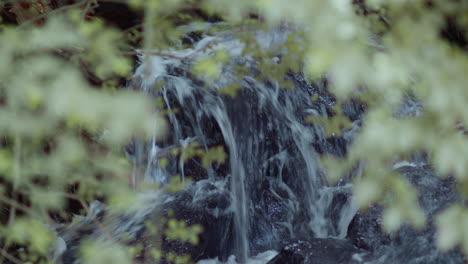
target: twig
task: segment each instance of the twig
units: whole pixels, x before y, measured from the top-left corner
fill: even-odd
[[[78,201],[80,204],[86,211],[88,214],[89,208],[85,202],[84,202],[82,198],[81,198],[76,195],[64,192],[64,194],[63,192],[64,197]]]
[[[125,31],[121,31],[124,33],[128,33],[135,29],[141,28],[143,25],[144,24],[140,23],[138,24],[133,26],[124,30]]]
[[[62,12],[67,10],[82,6],[88,2],[87,0],[83,0],[83,1],[70,5],[67,5],[51,11],[34,17],[34,18],[31,19],[26,21],[20,25],[15,28],[20,30],[25,28],[35,22],[43,18],[46,18],[47,16]]]
[[[81,19],[82,23],[85,19],[86,17],[86,15],[91,9],[92,8],[96,6],[97,5],[98,5],[96,1],[96,5],[93,5],[95,1],[96,0],[85,0],[87,3],[83,11],[82,17]]]
[[[10,205],[11,207],[23,210],[24,211],[29,214],[34,215],[35,215],[33,211],[29,208],[23,205],[22,205],[14,200],[10,199],[5,196],[1,195],[3,196],[0,196],[0,201],[4,202]]]
[[[15,199],[16,193],[16,189],[17,189],[20,182],[21,174],[21,140],[19,136],[16,136],[14,140],[14,154],[13,175],[13,199]],[[16,214],[16,208],[19,206],[14,206],[12,205],[10,209],[8,222],[8,226],[9,226],[14,222]]]
[[[6,257],[8,259],[14,263],[19,264],[23,264],[23,262],[15,257],[11,255],[3,248],[2,248],[1,252],[2,256]]]

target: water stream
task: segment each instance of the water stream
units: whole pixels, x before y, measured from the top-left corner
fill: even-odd
[[[273,76],[268,80],[260,81],[256,78],[259,72],[253,59],[241,55],[244,45],[232,36],[225,34],[221,37],[207,37],[198,42],[192,50],[171,51],[169,56],[142,56],[141,63],[130,84],[133,89],[145,91],[149,96],[162,98],[168,110],[167,118],[171,128],[168,137],[160,142],[153,141],[144,143],[139,140],[134,141],[134,150],[131,156],[135,164],[134,182],[150,182],[167,183],[170,177],[177,177],[211,181],[228,180],[227,190],[230,194],[230,212],[233,216],[233,241],[227,239],[219,241],[228,255],[233,254],[239,263],[244,263],[251,257],[269,249],[277,248],[284,239],[303,236],[326,237],[345,237],[348,225],[356,211],[349,200],[344,201],[338,213],[331,220],[330,209],[337,193],[350,193],[350,185],[328,186],[318,165],[318,156],[313,145],[324,141],[321,130],[303,120],[311,113],[325,116],[334,102],[321,85],[308,83],[300,74],[290,74],[286,76]],[[213,164],[207,168],[203,168],[196,157],[182,163],[176,156],[169,156],[169,165],[164,168],[158,167],[158,157],[165,149],[186,147],[195,140],[205,151],[214,146],[223,146],[228,158],[225,164]],[[223,66],[219,77],[214,80],[193,76],[190,69],[192,63],[211,54],[217,50],[227,51],[231,57],[231,61]],[[255,37],[259,45],[267,49],[283,44],[289,32],[278,30],[267,32],[258,32]],[[219,88],[236,83],[240,88],[235,97],[219,94]],[[295,84],[295,89],[282,89],[278,78],[288,78]],[[233,67],[243,66],[250,71],[240,78],[234,73]],[[319,95],[320,101],[314,103],[309,99],[311,95]],[[203,49],[208,43],[214,43],[210,49]],[[278,62],[283,53],[272,59]],[[219,234],[220,238],[231,237]]]

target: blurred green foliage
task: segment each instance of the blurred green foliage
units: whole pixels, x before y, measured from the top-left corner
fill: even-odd
[[[453,126],[468,123],[466,76],[468,69],[467,47],[447,40],[441,32],[448,22],[456,24],[466,39],[468,26],[468,2],[461,0],[436,0],[362,1],[340,0],[324,1],[296,0],[286,5],[281,0],[137,0],[119,1],[144,14],[142,24],[123,31],[112,27],[91,13],[102,2],[93,0],[76,1],[72,4],[61,1],[24,1],[8,0],[2,5],[17,20],[0,23],[0,174],[1,178],[0,201],[2,208],[0,228],[2,250],[0,259],[7,259],[15,263],[49,261],[48,250],[55,237],[43,224],[69,220],[63,211],[70,201],[78,201],[85,210],[89,202],[99,197],[105,199],[114,207],[126,209],[137,191],[130,185],[131,165],[123,156],[122,148],[131,137],[164,136],[167,130],[161,105],[145,96],[116,88],[118,77],[128,78],[133,64],[128,55],[133,55],[132,46],[137,42],[143,53],[151,51],[160,52],[176,44],[182,33],[176,28],[182,22],[197,22],[183,10],[199,9],[210,15],[221,17],[238,30],[238,37],[248,43],[253,29],[281,26],[290,27],[292,37],[280,49],[285,51],[280,66],[274,66],[265,51],[254,44],[246,46],[244,53],[257,57],[265,78],[302,68],[311,79],[325,75],[329,77],[332,91],[341,101],[350,96],[362,97],[369,105],[362,130],[345,160],[327,159],[324,163],[331,180],[336,180],[359,161],[363,164],[363,174],[354,180],[354,195],[361,209],[375,202],[382,202],[386,207],[384,214],[384,229],[393,232],[405,221],[417,227],[424,227],[425,217],[418,204],[416,188],[392,170],[391,163],[401,157],[417,151],[427,151],[435,168],[441,176],[454,175],[458,181],[460,194],[465,200],[468,195],[467,157],[468,139]],[[437,240],[441,249],[448,250],[459,244],[468,255],[468,226],[466,205],[459,204],[441,212],[436,222],[440,231]],[[82,248],[83,256],[91,263],[130,263],[130,256],[117,245],[89,242]],[[193,72],[215,80],[221,68],[229,59],[225,53],[219,52],[196,63]],[[418,117],[395,119],[393,113],[408,92],[423,101],[424,112]],[[195,144],[183,150],[173,150],[185,159],[201,155],[204,167],[215,161],[222,162],[227,158],[221,146],[203,153]],[[194,242],[200,230],[169,220],[170,236]],[[311,117],[309,121],[323,123],[328,133],[335,133],[348,125],[339,114],[331,123]],[[235,97],[238,87],[232,85],[219,92]],[[166,255],[177,263],[187,262],[186,256]],[[13,254],[8,250],[23,246],[28,248],[25,253]],[[165,254],[154,249],[151,254],[158,258]],[[246,19],[254,13],[259,19]],[[285,88],[290,85],[279,80]]]

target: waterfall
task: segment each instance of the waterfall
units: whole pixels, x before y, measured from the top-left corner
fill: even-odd
[[[207,180],[213,182],[227,179],[230,184],[226,185],[231,197],[230,209],[233,215],[233,243],[221,240],[229,254],[234,254],[240,263],[244,263],[250,256],[279,246],[284,239],[302,236],[326,237],[331,236],[344,237],[347,226],[356,211],[348,201],[343,207],[338,220],[339,230],[331,224],[329,211],[335,192],[349,192],[349,187],[329,187],[323,177],[323,173],[319,173],[318,156],[312,145],[324,139],[322,133],[314,126],[305,122],[305,117],[311,112],[321,115],[327,115],[327,110],[333,103],[323,86],[308,83],[301,74],[289,74],[285,76],[273,76],[268,80],[261,81],[256,78],[260,69],[255,68],[257,63],[250,57],[241,55],[245,45],[231,34],[225,34],[220,37],[204,37],[191,49],[168,52],[164,55],[141,55],[141,62],[130,83],[131,88],[146,92],[149,96],[163,98],[167,111],[167,118],[171,128],[168,138],[160,142],[151,141],[146,143],[136,140],[134,144],[138,149],[134,154],[135,171],[134,178],[145,177],[134,181],[166,183],[169,177],[190,177],[196,180]],[[158,166],[158,156],[165,148],[188,147],[188,141],[197,141],[202,149],[207,150],[211,147],[222,145],[229,157],[224,165],[214,164],[202,169],[197,159],[191,159],[188,165],[174,157],[170,157],[168,166],[162,168]],[[214,80],[193,76],[190,68],[193,63],[218,50],[227,51],[231,57],[231,61],[223,66],[219,77]],[[288,31],[272,30],[268,32],[256,32],[256,40],[261,47],[269,49],[286,41]],[[233,98],[219,93],[220,88],[234,83],[241,87]],[[284,77],[295,84],[295,89],[287,90],[279,85]],[[250,71],[239,79],[233,69],[237,66],[246,67]],[[321,96],[320,103],[312,103],[309,98],[313,94]],[[288,54],[280,54],[272,60],[278,63],[280,57]],[[229,236],[218,234],[224,238]]]
[[[327,91],[327,80],[310,82],[302,73],[290,71],[283,74],[262,73],[261,59],[279,66],[288,53],[283,48],[290,33],[285,28],[267,31],[250,32],[261,49],[272,57],[260,58],[244,53],[247,45],[230,32],[203,37],[189,49],[168,51],[141,55],[139,65],[129,83],[130,88],[144,93],[155,100],[158,110],[165,114],[169,128],[166,138],[154,137],[145,140],[134,137],[126,150],[127,157],[133,164],[132,184],[136,187],[157,184],[164,187],[178,178],[187,185],[177,192],[166,192],[164,188],[154,191],[139,193],[133,209],[121,214],[106,214],[104,204],[94,202],[89,215],[59,232],[59,237],[53,258],[58,263],[78,263],[81,241],[87,239],[100,239],[123,243],[122,234],[128,236],[131,242],[142,246],[143,252],[136,256],[136,263],[146,263],[156,260],[147,253],[159,248],[164,255],[161,264],[172,263],[168,256],[190,256],[197,264],[248,264],[361,263],[466,263],[466,259],[459,249],[443,252],[439,251],[433,241],[437,231],[433,224],[435,215],[455,202],[463,202],[456,192],[456,183],[452,177],[441,179],[431,170],[429,153],[416,153],[408,160],[392,163],[395,173],[400,173],[419,190],[419,201],[428,219],[428,225],[422,232],[404,224],[401,229],[389,235],[381,230],[383,206],[371,205],[367,211],[358,212],[351,198],[351,179],[360,175],[364,162],[358,162],[357,166],[336,184],[329,184],[320,165],[320,155],[346,156],[348,146],[358,132],[366,105],[353,98],[337,106],[334,96]],[[183,221],[189,226],[200,225],[204,230],[199,235],[199,243],[195,245],[168,238],[167,233],[151,231],[147,224],[154,224],[163,230],[167,218]],[[352,129],[327,137],[319,125],[306,122],[308,115],[332,117],[339,106],[353,124]],[[192,66],[221,50],[231,57],[218,65],[219,75],[210,77],[195,75]],[[420,115],[423,106],[410,96],[407,101],[395,114],[395,118]],[[212,149],[225,151],[213,154],[220,160],[209,164],[199,153],[209,153]],[[236,87],[236,95],[232,96],[223,92],[225,87]],[[285,89],[285,81],[293,85],[295,89]],[[101,228],[109,235],[104,238]]]
[[[191,49],[168,51],[141,55],[139,65],[129,83],[130,88],[144,93],[155,101],[155,108],[165,114],[169,128],[166,138],[153,136],[146,140],[134,137],[126,150],[127,157],[133,164],[132,184],[136,187],[152,186],[156,182],[162,189],[140,193],[127,213],[106,214],[106,205],[95,202],[87,216],[58,232],[59,237],[53,258],[58,263],[79,263],[79,250],[83,240],[92,239],[122,243],[122,234],[129,238],[129,243],[141,246],[143,251],[134,257],[137,264],[156,261],[150,250],[159,249],[164,253],[160,264],[171,263],[170,256],[190,256],[197,264],[211,264],[350,263],[466,263],[466,259],[458,248],[448,252],[440,252],[433,241],[437,231],[433,224],[435,215],[455,202],[460,202],[453,177],[438,178],[431,168],[428,153],[415,153],[410,160],[393,162],[393,168],[418,189],[420,203],[428,220],[428,226],[421,232],[406,224],[390,235],[381,231],[383,206],[371,205],[367,211],[358,212],[352,201],[350,179],[360,176],[362,166],[361,162],[336,184],[329,184],[320,165],[320,155],[345,156],[349,145],[361,126],[361,118],[366,106],[352,99],[337,106],[334,96],[327,91],[327,80],[310,81],[300,72],[273,74],[274,70],[262,73],[262,60],[269,61],[271,67],[281,66],[281,62],[288,55],[283,48],[290,32],[285,29],[275,29],[268,31],[251,32],[259,47],[270,57],[260,58],[244,53],[247,46],[231,32],[202,37]],[[334,116],[338,106],[353,123],[352,128],[337,135],[325,136],[324,128],[305,121],[309,115],[327,117]],[[196,245],[169,237],[164,228],[167,219],[182,221],[189,226],[198,225],[203,228]],[[209,77],[196,75],[192,66],[221,52],[230,56],[216,67],[220,74]],[[395,117],[418,115],[423,107],[410,96],[396,113]],[[166,192],[166,186],[177,179],[186,184],[182,190]],[[235,87],[235,97],[225,92],[225,87]],[[216,162],[207,162],[203,155],[209,153]],[[150,230],[150,223],[156,225],[158,231]],[[286,89],[285,83],[292,85],[295,89]]]

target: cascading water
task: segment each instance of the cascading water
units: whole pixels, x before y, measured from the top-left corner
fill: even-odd
[[[289,74],[286,78],[295,83],[296,89],[284,90],[274,78],[261,82],[254,77],[259,74],[253,59],[241,55],[245,45],[231,35],[219,37],[208,37],[200,41],[194,49],[168,53],[167,56],[142,56],[142,62],[130,84],[132,88],[142,90],[153,96],[162,98],[168,110],[168,120],[172,128],[167,139],[162,142],[150,141],[145,147],[139,140],[134,143],[135,178],[144,175],[146,181],[155,181],[164,184],[169,177],[190,177],[196,180],[207,179],[213,183],[221,179],[228,179],[234,225],[232,230],[234,241],[219,241],[227,254],[235,254],[239,262],[243,263],[253,254],[280,246],[282,239],[308,235],[318,237],[345,236],[347,226],[355,212],[348,200],[342,209],[344,213],[335,222],[340,223],[337,231],[328,212],[335,192],[349,192],[349,186],[328,187],[320,172],[313,144],[323,139],[319,130],[303,121],[310,112],[325,115],[333,103],[332,97],[327,94],[323,87],[311,85],[299,75]],[[194,158],[186,164],[175,157],[171,158],[165,170],[158,166],[158,154],[165,148],[188,146],[187,141],[197,141],[206,150],[213,146],[223,145],[229,157],[225,165],[216,164],[203,169]],[[193,62],[216,51],[227,50],[232,60],[224,67],[216,80],[193,77],[189,68]],[[256,40],[260,46],[267,49],[285,42],[288,32],[277,30],[256,33]],[[241,85],[236,97],[232,97],[218,94],[219,88],[234,83]],[[240,79],[232,70],[236,65],[249,69],[249,73]],[[312,103],[309,98],[311,94],[320,95],[320,103]],[[271,60],[278,61],[282,53]],[[156,82],[161,86],[155,91]]]
[[[423,263],[466,263],[466,259],[458,249],[441,253],[435,246],[434,215],[460,199],[456,193],[453,178],[439,179],[427,164],[427,154],[417,154],[411,160],[394,163],[394,169],[420,190],[419,200],[430,224],[421,232],[406,225],[390,235],[383,233],[380,226],[382,207],[373,204],[367,212],[358,212],[352,201],[350,179],[360,174],[360,164],[335,186],[327,184],[317,158],[323,153],[342,157],[359,129],[365,105],[352,100],[335,107],[334,97],[326,91],[326,81],[310,83],[301,75],[290,72],[284,76],[268,76],[262,79],[258,59],[243,54],[244,44],[231,33],[223,33],[216,37],[204,37],[191,49],[169,52],[164,55],[141,56],[141,63],[130,83],[131,88],[142,91],[163,102],[170,130],[166,138],[160,141],[134,139],[127,151],[128,158],[134,162],[133,181],[134,186],[156,182],[164,186],[177,176],[185,183],[189,177],[194,181],[179,192],[170,194],[160,191],[142,194],[141,207],[135,212],[105,219],[102,204],[96,203],[88,217],[64,231],[58,231],[60,237],[54,258],[61,264],[77,263],[80,241],[90,237],[102,238],[103,230],[88,225],[104,226],[112,240],[119,242],[123,233],[149,250],[156,248],[179,255],[189,255],[199,264],[273,264],[398,263],[418,264]],[[169,216],[191,224],[199,224],[205,228],[197,245],[187,245],[147,231],[144,223],[159,223],[160,218]],[[321,127],[304,122],[308,115],[330,116],[338,106],[353,123],[353,129],[326,138]],[[230,59],[221,68],[219,75],[215,80],[192,75],[191,65],[221,50],[229,53]],[[289,33],[284,30],[273,30],[268,32],[255,32],[255,40],[262,49],[276,54],[269,59],[278,65],[287,54],[281,49],[273,49],[283,46]],[[201,157],[187,154],[192,149],[207,151],[221,147],[227,155],[224,163],[205,163]],[[395,117],[418,115],[423,107],[412,97],[407,97],[408,103],[395,113]],[[224,95],[221,90],[233,84],[240,86],[235,97]],[[283,78],[294,83],[295,89],[283,89],[280,84]],[[137,262],[148,263],[143,252]],[[245,69],[240,76],[234,69],[240,67]],[[218,160],[223,160],[223,154],[216,152]],[[310,100],[312,94],[317,100]]]

